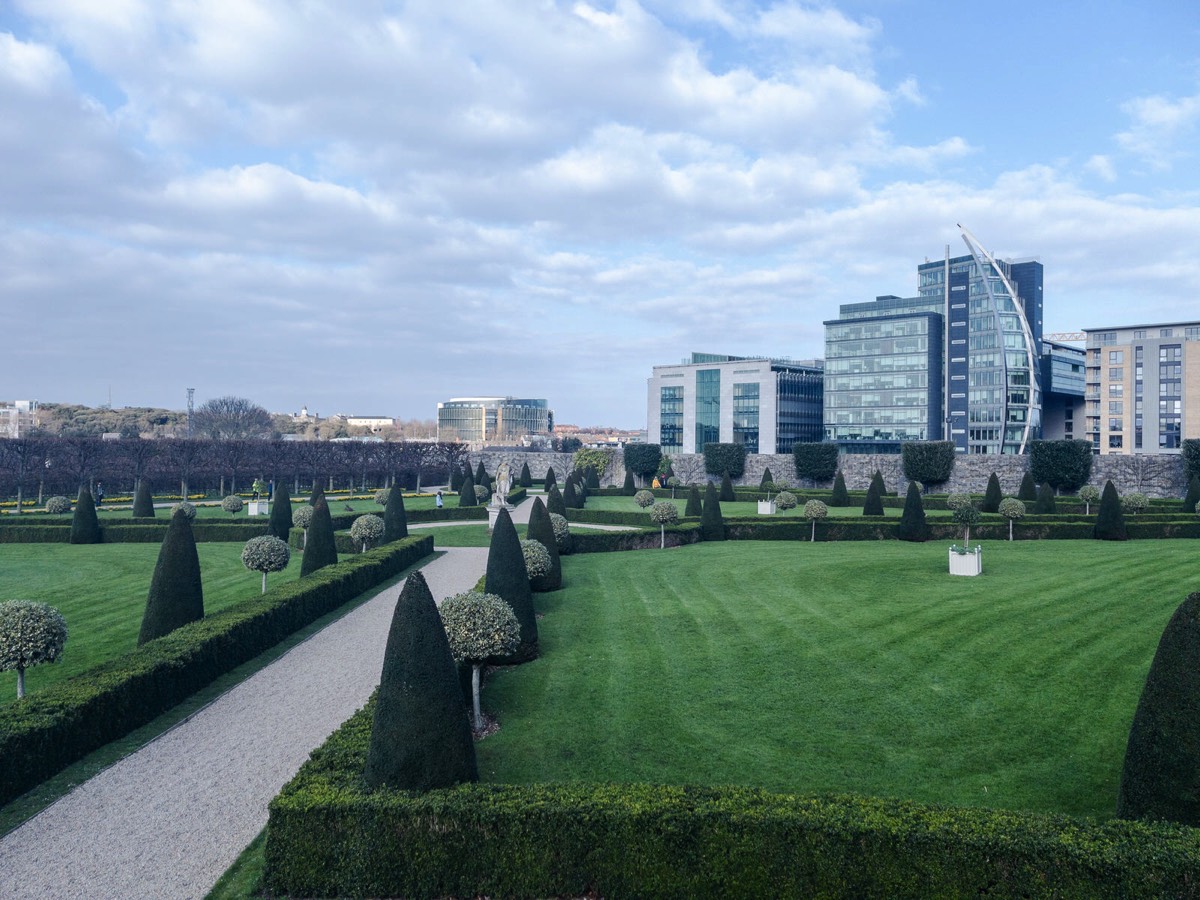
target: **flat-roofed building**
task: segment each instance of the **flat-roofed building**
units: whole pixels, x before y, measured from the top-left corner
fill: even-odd
[[[527,399],[507,397],[466,397],[454,398],[438,404],[438,441],[459,441],[476,445],[497,444],[519,444],[524,437],[550,434],[553,429],[553,413],[545,399]]]

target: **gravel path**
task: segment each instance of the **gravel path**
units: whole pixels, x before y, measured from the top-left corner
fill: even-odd
[[[89,780],[0,841],[0,898],[202,898],[266,823],[268,803],[320,743],[367,699],[378,682],[387,633],[400,588],[397,584],[319,632],[148,745]],[[486,569],[486,548],[454,548],[422,567],[436,599],[471,588]]]

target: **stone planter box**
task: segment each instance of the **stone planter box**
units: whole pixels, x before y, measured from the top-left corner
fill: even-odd
[[[250,516],[269,515],[269,502],[261,500],[252,500],[247,503],[248,515]]]
[[[953,549],[949,549],[949,571],[950,575],[976,576],[982,573],[982,565],[981,548],[977,546],[972,550],[966,553],[960,553]]]
[[[757,503],[757,510],[759,515],[772,515],[776,513],[776,502],[773,500],[759,500]]]

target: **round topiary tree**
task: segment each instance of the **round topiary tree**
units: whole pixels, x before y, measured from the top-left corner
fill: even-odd
[[[307,544],[308,530],[311,524],[313,516],[313,507],[305,504],[295,509],[292,517],[293,525],[303,529],[303,538],[302,549],[307,550]]]
[[[777,508],[785,511],[793,509],[798,506],[798,497],[789,491],[781,491],[775,496],[775,501]]]
[[[572,537],[570,533],[568,520],[564,516],[550,511],[549,516],[552,526],[555,540],[559,550],[560,554],[570,554],[572,547]]]
[[[25,672],[27,668],[44,663],[53,663],[60,658],[68,636],[65,620],[57,610],[44,603],[22,600],[13,600],[0,603],[0,671],[16,670],[17,674],[17,699],[25,697]]]
[[[636,505],[644,509],[654,506],[655,498],[652,492],[648,490],[639,490],[632,496]]]
[[[671,488],[671,498],[675,500],[676,494],[676,489],[680,486],[681,482],[679,478],[675,476],[671,476],[666,479],[667,486]]]
[[[972,501],[969,495],[961,493],[952,493],[947,496],[946,503],[947,509],[952,511],[972,505]]]
[[[1101,495],[1099,489],[1093,485],[1089,484],[1081,487],[1078,492],[1079,499],[1085,502],[1085,515],[1090,515],[1090,506],[1098,501]]]
[[[474,487],[477,503],[477,505],[485,505],[489,498],[491,493],[488,487],[484,485],[478,484]]]
[[[293,513],[290,495],[286,483],[281,482],[275,489],[268,524],[268,534],[272,535],[287,543],[290,536],[290,531],[293,526]]]
[[[1099,505],[1097,519],[1093,529],[1093,537],[1102,540],[1127,540],[1128,536],[1120,499],[1114,485],[1109,479],[1105,484]]]
[[[1200,826],[1200,593],[1192,593],[1176,610],[1164,630],[1150,668],[1132,721],[1119,788],[1116,815],[1124,819],[1162,820],[1195,828]]]
[[[551,561],[549,552],[544,544],[537,540],[529,539],[522,539],[520,543],[527,574],[531,582],[549,573],[551,566]]]
[[[374,502],[378,505],[383,507],[387,506],[392,490],[389,488],[383,488],[376,491],[374,495]]]
[[[1013,540],[1013,525],[1014,521],[1024,517],[1026,513],[1026,508],[1024,502],[1015,498],[1010,497],[1002,499],[998,508],[998,513],[1009,520],[1009,533],[1008,538],[1010,542]]]
[[[715,485],[710,481],[707,485],[700,521],[700,530],[702,539],[706,541],[722,541],[726,538],[724,521]]]
[[[849,507],[851,503],[842,472],[838,470],[835,477],[829,505],[836,507]]]
[[[660,549],[665,549],[665,526],[675,524],[679,521],[678,508],[673,502],[664,501],[653,504],[650,510],[651,521],[660,525]]]
[[[485,725],[481,712],[480,699],[480,674],[482,666],[491,658],[512,655],[520,645],[520,626],[509,604],[495,594],[468,591],[448,597],[440,604],[439,611],[455,663],[466,663],[472,666],[472,693],[473,725],[476,732],[482,732]]]
[[[689,487],[689,493],[684,512],[684,517],[700,517],[703,512],[703,507],[698,487],[694,484]]]
[[[1144,493],[1136,492],[1131,492],[1121,497],[1121,506],[1123,511],[1135,515],[1139,514],[1149,508],[1149,498]]]
[[[927,521],[922,499],[921,490],[915,481],[910,481],[907,490],[905,504],[896,532],[898,539],[913,542],[923,542],[928,540],[930,531]]]
[[[804,515],[812,522],[811,529],[810,541],[815,543],[815,528],[818,520],[826,518],[828,514],[828,509],[825,503],[819,500],[814,499],[806,502],[804,509]]]
[[[302,561],[300,577],[304,577],[329,565],[337,564],[338,559],[333,524],[325,497],[321,494],[316,505],[312,507],[312,517],[308,530]]]
[[[54,496],[47,499],[45,505],[46,512],[52,514],[64,514],[71,511],[71,502],[69,498],[64,496]]]
[[[265,535],[250,539],[244,546],[241,556],[242,562],[247,569],[262,573],[262,582],[261,593],[265,594],[267,586],[267,573],[284,571],[290,563],[291,552],[286,542],[273,535]]]
[[[143,476],[138,482],[132,507],[132,518],[151,518],[155,516],[150,478]]]
[[[981,505],[981,512],[986,513],[997,513],[999,510],[999,505],[1003,497],[997,474],[993,471],[990,475],[986,487],[983,501]]]
[[[190,519],[181,512],[173,515],[163,540],[152,577],[138,639],[138,646],[167,634],[184,625],[204,618],[203,591],[200,566]]]
[[[463,695],[456,666],[438,608],[420,570],[408,575],[395,608],[388,636],[364,774],[366,784],[374,789],[385,785],[396,790],[426,791],[479,780],[469,720],[463,713]]]
[[[244,503],[241,497],[236,495],[231,494],[222,499],[221,505],[223,510],[234,516],[243,509]]]
[[[385,523],[381,517],[369,514],[357,517],[351,525],[350,534],[352,538],[361,545],[361,552],[365,553],[369,547],[374,545],[383,537],[385,530]]]
[[[964,546],[969,544],[970,527],[980,521],[980,511],[973,505],[966,505],[953,510],[952,516],[957,523],[964,526]]]
[[[91,492],[85,488],[80,488],[73,515],[71,527],[70,544],[96,544],[102,542],[102,533]]]
[[[530,585],[518,536],[507,509],[501,509],[494,525],[489,550],[485,580],[485,590],[501,597],[513,610],[521,629],[520,646],[510,654],[495,659],[499,663],[520,663],[535,659],[538,654],[538,630]]]
[[[171,509],[172,519],[178,516],[182,516],[189,521],[194,520],[197,514],[196,507],[191,503],[187,501],[180,501],[173,505]]]

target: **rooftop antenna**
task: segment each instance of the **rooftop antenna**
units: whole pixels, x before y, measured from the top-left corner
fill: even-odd
[[[194,391],[195,389],[190,387],[186,389],[187,393],[187,437],[191,438],[193,434]]]

